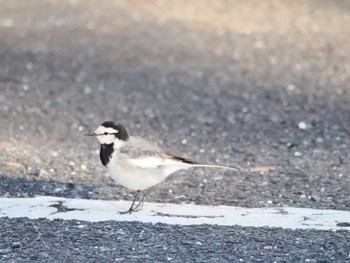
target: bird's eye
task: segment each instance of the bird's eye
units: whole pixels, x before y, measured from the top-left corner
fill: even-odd
[[[108,135],[108,132],[104,132],[104,135]]]

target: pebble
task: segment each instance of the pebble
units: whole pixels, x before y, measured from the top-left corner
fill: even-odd
[[[43,176],[48,175],[48,172],[44,169],[40,169],[39,172],[39,176]]]
[[[0,249],[0,255],[4,255],[10,253],[11,251],[12,250],[8,248],[6,249]]]
[[[50,255],[46,252],[41,252],[37,255],[41,258],[48,258],[49,256]]]
[[[299,129],[304,130],[308,128],[308,124],[307,126],[306,122],[302,122],[304,121],[298,123],[298,125]]]
[[[288,90],[291,91],[295,90],[296,86],[295,88],[295,85],[291,84],[288,84],[287,87]]]
[[[21,246],[21,242],[19,242],[15,241],[17,242],[12,242],[11,247],[12,248],[20,248]]]

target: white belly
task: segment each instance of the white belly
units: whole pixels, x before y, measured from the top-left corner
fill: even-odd
[[[172,173],[182,168],[178,167],[167,167],[159,168],[149,167],[141,168],[134,165],[124,160],[116,160],[116,158],[112,158],[108,164],[107,169],[111,177],[119,184],[130,189],[135,190],[143,190],[155,185],[163,181]]]

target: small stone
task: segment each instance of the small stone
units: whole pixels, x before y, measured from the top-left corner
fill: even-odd
[[[29,88],[28,84],[24,84],[22,87],[22,88],[24,91],[28,91],[29,89]]]
[[[321,137],[318,137],[316,140],[317,143],[323,143],[324,141],[325,140]]]
[[[21,246],[21,242],[13,242],[12,241],[11,248],[20,248]]]
[[[298,157],[302,156],[302,153],[297,151],[295,153],[294,151],[294,156]]]
[[[29,70],[31,70],[33,68],[33,64],[29,62],[29,63],[26,64],[26,68]]]
[[[105,252],[110,251],[110,248],[103,246],[99,247],[99,248],[101,252]]]
[[[287,89],[290,91],[294,91],[296,87],[294,86],[296,85],[290,84],[288,86],[287,84]]]
[[[304,130],[307,129],[308,125],[307,126],[306,122],[302,122],[304,121],[298,123],[299,130],[300,129]]]
[[[321,197],[317,195],[312,195],[310,200],[316,202],[320,201],[321,199]]]
[[[84,92],[83,90],[84,94],[90,94],[92,92],[92,88],[88,86],[85,86],[84,88]]]
[[[41,252],[37,255],[41,258],[48,258],[49,256],[50,255],[46,252]]]
[[[10,253],[11,251],[12,250],[8,248],[6,249],[0,249],[0,255],[4,255]]]
[[[334,198],[330,196],[331,197],[328,197],[326,198],[327,202],[333,202]]]
[[[263,249],[268,250],[272,249],[274,248],[270,245],[263,247]]]
[[[39,176],[43,176],[48,175],[48,172],[44,169],[40,169],[39,172]]]
[[[64,190],[63,188],[57,187],[59,188],[56,188],[55,187],[54,192],[58,193],[56,192],[60,192]]]

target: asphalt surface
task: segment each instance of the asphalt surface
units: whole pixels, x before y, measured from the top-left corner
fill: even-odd
[[[267,229],[210,226],[206,225],[194,227],[186,226],[174,226],[159,224],[154,225],[125,222],[107,222],[103,224],[94,224],[72,220],[68,226],[65,221],[59,220],[50,221],[45,219],[39,220],[11,219],[12,223],[7,220],[3,220],[4,226],[1,232],[0,253],[3,261],[26,262],[30,261],[59,262],[343,262],[348,256],[348,250],[346,245],[350,237],[350,231],[340,231],[328,233],[328,238],[324,240],[324,231]],[[309,240],[311,235],[314,240]]]
[[[203,1],[114,1],[2,1],[0,7],[0,195],[10,197],[44,195],[106,199],[132,199],[130,191],[116,185],[106,176],[98,157],[98,142],[81,135],[96,129],[104,120],[113,120],[124,124],[131,134],[145,137],[171,152],[203,162],[215,162],[243,167],[241,174],[212,170],[195,170],[177,173],[148,193],[147,201],[241,206],[245,207],[288,206],[350,210],[350,164],[349,160],[350,132],[349,111],[350,51],[350,5],[348,1]],[[61,251],[69,260],[113,261],[118,258],[128,261],[166,261],[161,249],[145,258],[142,248],[153,247],[159,240],[137,239],[142,231],[163,237],[175,251],[168,254],[175,261],[235,261],[240,258],[246,261],[303,262],[307,259],[326,262],[350,260],[350,246],[348,232],[291,231],[272,229],[185,227],[123,223],[89,224],[84,229],[74,228],[76,222],[1,219],[1,236],[7,236],[1,245],[6,252],[1,252],[3,260],[10,260],[56,261],[60,258],[49,249],[60,243],[75,244],[77,249]],[[5,230],[22,224],[20,238],[33,235],[36,224],[46,234],[44,242],[12,248],[12,240]],[[285,245],[274,253],[267,249],[263,256],[260,249],[267,244],[252,239],[256,231],[274,248],[282,239]],[[67,239],[49,234],[52,229],[74,229]],[[199,250],[191,243],[181,243],[184,235],[204,244]],[[93,247],[105,246],[115,252],[96,252]],[[303,236],[301,246],[292,245],[297,236]],[[89,241],[75,242],[74,238],[86,235]],[[117,231],[122,227],[128,234],[121,238]],[[48,258],[36,258],[42,249]],[[213,233],[216,242],[207,242]],[[132,245],[141,242],[139,251]],[[225,244],[221,251],[218,243]]]

